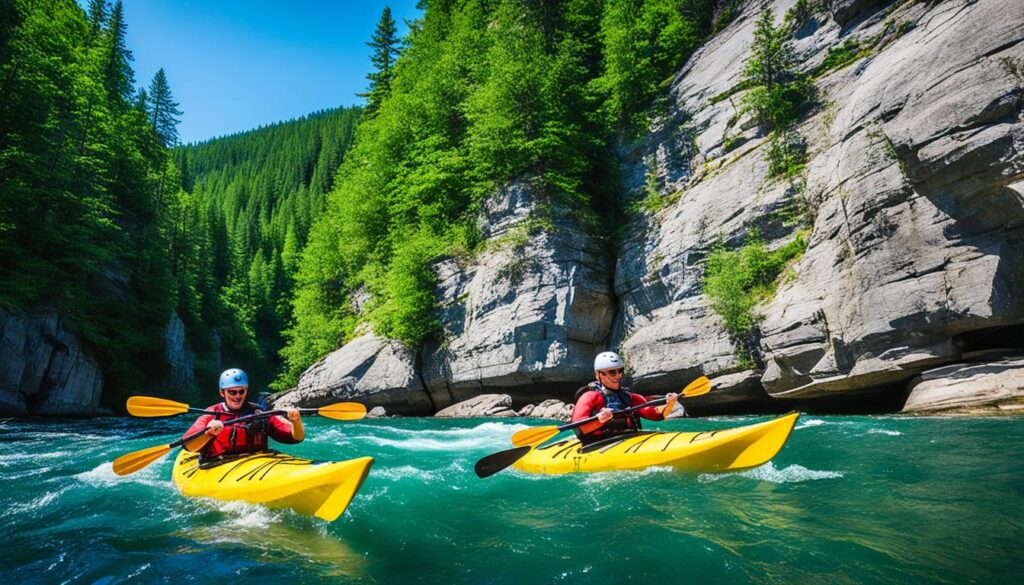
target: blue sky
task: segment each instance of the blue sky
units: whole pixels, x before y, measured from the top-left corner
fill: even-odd
[[[384,6],[390,6],[401,36],[408,30],[403,21],[419,16],[415,0],[366,1],[320,0],[123,0],[127,30],[127,47],[133,54],[136,85],[147,86],[158,69],[163,67],[180,110],[184,111],[178,130],[183,143],[199,141],[305,115],[317,110],[363,102],[356,94],[366,91],[371,49],[365,44],[371,37]]]

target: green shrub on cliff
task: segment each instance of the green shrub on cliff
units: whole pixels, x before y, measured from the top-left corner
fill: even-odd
[[[790,262],[800,257],[806,249],[808,233],[802,230],[797,232],[794,240],[773,251],[769,251],[757,231],[752,232],[741,248],[730,250],[720,243],[709,255],[706,264],[703,290],[713,310],[722,318],[724,326],[738,345],[737,353],[745,365],[752,365],[752,340],[750,335],[760,320],[754,310],[757,305],[773,297],[779,276]]]

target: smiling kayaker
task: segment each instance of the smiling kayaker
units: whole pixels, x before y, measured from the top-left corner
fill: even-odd
[[[226,422],[238,417],[259,413],[258,405],[245,401],[248,390],[248,377],[242,370],[234,368],[223,372],[220,377],[219,392],[224,401],[207,408],[218,413],[201,415],[183,436],[187,436],[204,430],[214,438],[200,450],[200,461],[206,462],[237,454],[262,452],[268,450],[268,436],[281,443],[292,444],[301,442],[304,438],[304,431],[299,410],[294,408],[286,409],[287,420],[280,416],[272,416],[234,425],[224,426]]]
[[[623,414],[615,414],[615,412],[631,407],[641,406],[654,397],[645,397],[631,392],[628,388],[620,385],[625,372],[625,365],[621,357],[616,352],[602,352],[596,356],[594,363],[595,376],[597,380],[578,390],[576,394],[577,401],[572,414],[572,423],[597,415],[598,421],[574,429],[583,444],[625,433],[635,432],[641,430],[640,417],[652,420],[664,420],[660,410],[654,406],[641,408],[634,412]],[[676,394],[667,394],[667,398],[673,398]]]

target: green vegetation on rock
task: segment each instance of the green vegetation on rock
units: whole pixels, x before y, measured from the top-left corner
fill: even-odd
[[[721,242],[707,257],[703,289],[713,310],[721,317],[725,328],[737,343],[737,352],[744,365],[752,365],[752,340],[750,336],[760,319],[754,310],[758,304],[770,300],[774,295],[778,278],[789,264],[799,258],[806,249],[809,232],[800,229],[792,241],[776,250],[770,251],[756,231],[749,234],[744,244],[739,249],[729,250]]]
[[[795,123],[811,103],[813,96],[813,86],[807,78],[796,70],[794,54],[789,42],[792,34],[790,28],[791,12],[778,27],[774,26],[774,15],[770,7],[763,10],[755,26],[754,42],[743,70],[743,84],[751,88],[743,98],[744,107],[751,112],[759,125],[766,130],[785,128]]]

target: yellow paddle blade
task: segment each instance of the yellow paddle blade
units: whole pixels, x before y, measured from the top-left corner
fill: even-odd
[[[542,426],[529,428],[518,431],[512,436],[512,442],[516,447],[537,445],[547,440],[560,432],[558,426]]]
[[[662,410],[661,413],[664,418],[667,418],[671,413],[679,397],[673,397],[668,400]]]
[[[338,403],[322,407],[316,410],[318,415],[337,420],[357,420],[366,417],[366,408],[363,404],[352,402]]]
[[[120,476],[128,475],[144,468],[170,451],[169,445],[160,445],[127,454],[117,458],[113,463],[113,471]]]
[[[689,383],[680,394],[685,397],[693,397],[702,395],[708,393],[711,389],[711,381],[705,376],[701,376]]]
[[[139,417],[155,417],[168,416],[188,412],[189,405],[170,400],[152,397],[142,396],[133,396],[128,399],[127,404],[127,410],[131,415]]]
[[[213,436],[205,433],[202,434],[194,438],[183,443],[183,447],[187,450],[193,452],[199,452],[209,441],[213,439]]]

